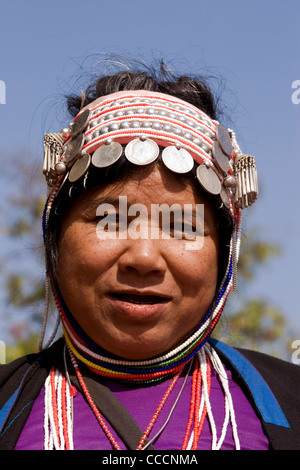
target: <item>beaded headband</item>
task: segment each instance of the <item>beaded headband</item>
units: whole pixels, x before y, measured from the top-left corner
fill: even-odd
[[[68,127],[59,133],[45,134],[44,145],[44,162],[43,171],[49,187],[61,187],[67,179],[72,183],[84,177],[92,167],[105,168],[114,164],[125,154],[125,158],[135,165],[141,166],[150,164],[158,158],[162,146],[161,158],[164,164],[171,171],[180,174],[187,174],[196,166],[196,176],[202,188],[210,194],[220,197],[225,207],[234,215],[236,209],[243,209],[251,205],[258,197],[258,190],[255,157],[248,155],[243,155],[236,141],[234,132],[211,118],[194,106],[180,99],[160,93],[139,90],[119,92],[97,99],[82,110]]]

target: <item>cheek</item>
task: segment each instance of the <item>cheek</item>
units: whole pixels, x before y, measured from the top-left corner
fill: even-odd
[[[124,249],[122,240],[100,240],[97,235],[95,226],[89,227],[84,224],[74,223],[68,227],[62,233],[59,240],[58,249],[58,281],[62,294],[74,295],[75,289],[91,293],[96,282],[105,282],[105,278],[112,270],[116,266],[116,262]]]
[[[173,258],[173,268],[177,278],[190,291],[201,289],[202,286],[211,287],[212,291],[216,289],[218,273],[218,251],[216,243],[212,239],[208,239],[200,249],[187,249],[175,250]]]

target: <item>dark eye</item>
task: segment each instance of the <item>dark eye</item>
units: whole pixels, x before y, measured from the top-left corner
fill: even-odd
[[[97,223],[97,229],[102,229],[105,231],[117,231],[115,232],[127,230],[127,220],[119,214],[114,212],[115,213],[106,213],[103,215],[97,215],[95,219]]]
[[[111,214],[108,213],[104,214],[98,215],[94,218],[97,223],[97,230],[101,230],[105,232],[114,231],[112,230],[116,231],[117,222],[115,213]]]

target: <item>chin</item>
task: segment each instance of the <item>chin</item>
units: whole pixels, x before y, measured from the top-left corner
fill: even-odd
[[[144,332],[143,334],[136,335],[124,338],[121,340],[112,339],[108,344],[108,342],[100,344],[102,342],[96,341],[99,345],[112,354],[121,358],[131,360],[148,360],[164,354],[168,352],[180,342],[180,340],[174,342],[174,337],[172,337],[168,343],[166,336],[160,334],[162,341],[159,341],[157,335],[154,337]]]

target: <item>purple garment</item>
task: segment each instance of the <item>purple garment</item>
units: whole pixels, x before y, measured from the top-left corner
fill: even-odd
[[[228,370],[229,385],[234,406],[240,445],[242,450],[269,450],[268,440],[264,433],[259,419],[245,395],[237,384],[232,379],[230,370]],[[106,383],[113,392],[130,413],[143,431],[146,429],[170,382],[168,381],[154,386],[139,388],[134,388],[112,382]],[[74,399],[74,450],[112,450],[111,445],[99,425],[92,411],[79,391]],[[191,376],[190,376],[169,422],[163,432],[154,444],[155,450],[181,450],[189,414],[191,387]],[[44,442],[43,422],[44,418],[44,389],[42,389],[34,404],[31,412],[15,448],[17,450],[42,450]],[[223,390],[214,370],[212,369],[210,401],[217,429],[217,438],[220,438],[225,412]],[[166,402],[150,435],[150,439],[163,424],[174,402],[184,378],[181,377]],[[211,450],[211,434],[209,422],[206,418],[198,446],[198,450]],[[222,450],[230,450],[235,448],[231,425],[228,425],[226,437],[222,446]],[[123,444],[110,426],[111,431],[122,449],[126,449]]]

